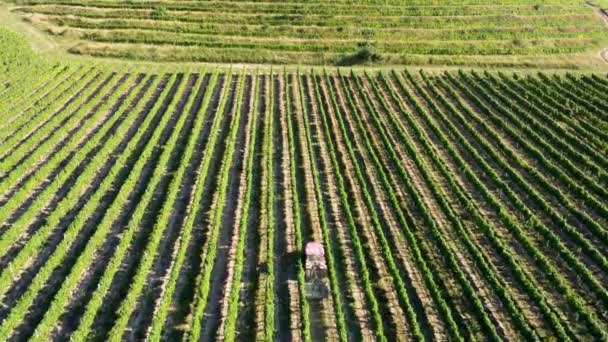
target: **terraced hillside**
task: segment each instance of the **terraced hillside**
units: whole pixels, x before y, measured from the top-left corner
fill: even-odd
[[[603,64],[599,52],[608,45],[606,30],[608,19],[602,17],[601,7],[608,8],[606,0],[583,1],[549,0],[540,1],[516,0],[404,1],[394,0],[372,1],[248,1],[176,1],[56,0],[16,0],[11,9],[36,27],[53,36],[71,53],[85,55],[159,61],[298,64],[407,64],[573,67],[582,64]]]
[[[404,71],[353,74],[343,70],[326,73],[271,73],[192,70],[180,73],[100,66],[62,64],[46,67],[35,81],[22,72],[1,75],[14,84],[1,92],[0,114],[0,340],[119,340],[123,339],[252,340],[371,340],[604,340],[608,338],[608,174],[608,79],[603,75],[533,75],[459,72],[439,73]],[[326,252],[331,296],[319,302],[305,297],[302,248],[310,240],[322,241]]]

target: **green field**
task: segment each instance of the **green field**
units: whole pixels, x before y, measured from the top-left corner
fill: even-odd
[[[304,2],[264,1],[144,1],[88,0],[19,0],[11,6],[11,10],[59,42],[64,50],[74,54],[140,60],[175,62],[201,62],[330,65],[374,64],[379,65],[468,65],[516,67],[521,66],[570,67],[582,64],[594,65],[603,63],[599,52],[608,45],[606,32],[608,17],[603,18],[598,6],[608,6],[599,2],[552,0],[532,2],[525,0],[488,1],[484,0],[440,1],[310,1]]]
[[[594,9],[580,2],[546,1],[534,6],[518,0],[489,5],[486,1],[402,2],[126,2],[85,0],[78,2],[20,2],[0,14],[0,341],[484,341],[608,341],[608,76],[599,52],[607,31]],[[374,26],[373,50],[383,58],[354,67],[333,67],[334,59],[304,60],[307,52],[284,49],[296,39],[307,39],[339,56],[355,53],[329,41],[361,40],[359,20],[370,13],[375,15],[367,25]],[[323,299],[309,298],[303,249],[312,240],[324,247],[329,295]],[[415,67],[385,52],[393,48],[410,57],[402,48],[424,50]],[[488,55],[468,55],[445,41],[471,45]],[[522,48],[508,47],[509,56],[489,53],[516,40],[526,41]],[[243,61],[239,64],[203,64],[196,60],[215,60],[214,49],[220,52],[217,61]],[[531,31],[506,18],[530,18]],[[256,43],[230,49],[231,37]],[[420,33],[412,41],[389,30]],[[484,64],[522,69],[483,69]],[[265,45],[275,59],[263,60]],[[188,21],[206,14],[208,21]],[[451,53],[438,54],[434,44]],[[255,66],[252,62],[283,63]],[[567,48],[556,40],[573,42]],[[444,29],[431,28],[439,21]]]

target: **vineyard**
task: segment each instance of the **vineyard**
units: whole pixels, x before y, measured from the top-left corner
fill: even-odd
[[[154,61],[331,65],[349,65],[369,63],[389,65],[467,65],[519,67],[537,66],[574,68],[581,65],[596,66],[604,63],[598,52],[608,43],[605,33],[608,17],[600,8],[608,8],[607,0],[545,0],[541,1],[513,0],[491,1],[487,0],[431,1],[371,0],[361,1],[329,0],[299,1],[194,1],[182,0],[128,1],[106,0],[7,0],[10,11],[62,45],[63,50],[78,55]]]
[[[591,341],[608,341],[608,4],[608,0],[575,1],[473,0],[383,0],[237,1],[0,0],[0,341]]]
[[[398,70],[381,72],[337,70],[301,72],[199,69],[171,72],[160,66],[150,69],[96,65],[54,64],[41,67],[39,77],[28,77],[26,73],[3,73],[0,81],[13,85],[0,90],[0,270],[0,340],[191,340],[405,340],[608,340],[608,79],[605,75]],[[330,295],[322,301],[308,299],[304,289],[303,247],[309,240],[322,242],[326,254]]]

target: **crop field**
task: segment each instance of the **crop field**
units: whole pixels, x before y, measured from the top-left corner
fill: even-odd
[[[19,72],[3,73],[1,81],[14,84],[1,90],[0,118],[0,340],[172,340],[385,340],[606,340],[608,336],[608,77],[598,74],[530,74],[401,70],[374,72],[339,70],[300,72],[198,69],[175,72],[89,65],[57,64],[42,68],[34,80]],[[304,290],[303,246],[312,240],[322,242],[326,253],[330,296],[321,301],[308,299]]]
[[[588,64],[601,63],[601,47],[607,43],[606,30],[608,14],[600,9],[608,7],[607,0],[582,1],[562,0],[504,0],[498,1],[478,0],[442,1],[435,0],[329,1],[199,1],[175,0],[165,1],[69,0],[15,0],[11,9],[34,26],[54,37],[71,53],[91,56],[178,62],[199,62],[349,65],[370,62],[378,64],[521,66],[574,66],[583,61]]]
[[[0,341],[464,341],[608,341],[608,0],[573,1],[559,0],[418,0],[202,1],[180,0],[0,0]]]

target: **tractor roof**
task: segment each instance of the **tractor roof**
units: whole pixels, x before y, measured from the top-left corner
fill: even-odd
[[[313,255],[317,255],[324,256],[324,249],[322,244],[318,242],[308,242],[305,249],[306,255],[310,256]]]

